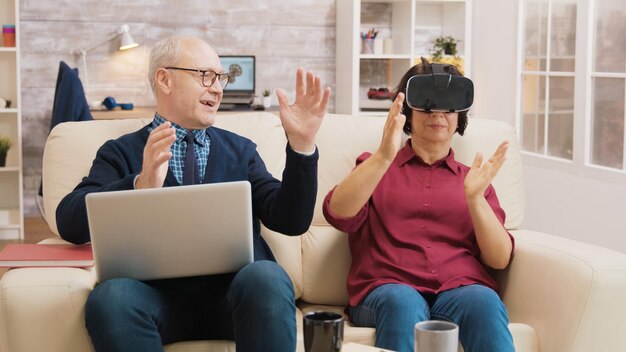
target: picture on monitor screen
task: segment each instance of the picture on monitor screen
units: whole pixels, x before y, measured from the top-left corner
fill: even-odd
[[[255,87],[255,56],[220,56],[220,61],[224,72],[229,74],[231,78],[230,78],[229,82],[224,91],[226,93],[230,92],[237,93],[254,93]]]

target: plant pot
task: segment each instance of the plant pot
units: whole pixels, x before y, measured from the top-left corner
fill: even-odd
[[[7,153],[6,151],[4,152],[0,152],[0,167],[5,167],[6,165],[6,161]]]
[[[271,107],[271,97],[269,96],[264,96],[262,100],[263,100],[263,107],[267,109]]]
[[[444,54],[447,55],[455,55],[457,51],[456,50],[456,44],[446,44],[444,48]]]

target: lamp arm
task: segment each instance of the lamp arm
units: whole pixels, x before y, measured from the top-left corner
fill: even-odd
[[[87,69],[87,64],[86,59],[87,55],[87,51],[81,49],[79,52],[83,66],[83,75],[85,82],[85,88],[87,88],[89,87],[89,83]]]
[[[109,38],[87,49],[80,49],[79,51],[81,55],[86,54],[107,43],[115,39],[119,34],[120,33],[116,32]]]
[[[74,51],[74,53],[80,55],[83,68],[84,78],[85,84],[85,88],[88,88],[89,84],[87,69],[87,62],[86,58],[88,53],[105,44],[115,39],[124,33],[129,31],[129,27],[126,23],[117,29],[109,38],[87,49],[79,49]]]
[[[105,44],[113,40],[119,36],[123,32],[119,29],[107,39],[87,49],[80,49],[74,52],[80,55],[83,68],[83,74],[85,82],[85,87],[87,88],[89,86],[88,73],[86,58],[88,53]]]

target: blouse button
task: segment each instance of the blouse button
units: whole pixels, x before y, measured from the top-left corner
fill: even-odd
[[[432,274],[435,274],[436,272],[435,268],[434,270],[433,268],[431,271]]]

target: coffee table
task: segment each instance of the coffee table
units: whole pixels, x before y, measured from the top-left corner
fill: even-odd
[[[349,343],[343,344],[342,347],[341,351],[344,352],[393,352],[393,351],[376,347],[351,342]]]

